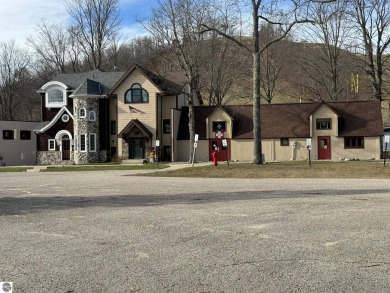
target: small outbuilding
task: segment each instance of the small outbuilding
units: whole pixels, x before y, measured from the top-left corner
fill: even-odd
[[[261,106],[261,125],[262,149],[265,161],[308,160],[307,142],[311,142],[311,154],[313,160],[336,160],[352,158],[361,159],[380,159],[381,149],[381,137],[384,135],[380,103],[376,101],[356,101],[352,102],[274,104]],[[199,135],[199,141],[197,145],[197,159],[201,161],[211,160],[211,152],[217,152],[218,160],[226,160],[251,161],[253,157],[253,135],[252,106],[228,106],[220,107],[200,106],[195,108],[195,123],[196,131]],[[176,157],[178,161],[186,160],[189,146],[188,119],[188,108],[183,108],[179,127]]]

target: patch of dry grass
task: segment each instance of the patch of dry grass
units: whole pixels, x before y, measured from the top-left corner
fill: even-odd
[[[226,163],[215,166],[212,165],[203,167],[189,167],[183,169],[145,174],[142,176],[179,177],[193,177],[216,178],[383,178],[390,179],[390,162],[384,166],[383,162],[373,161],[334,162],[312,162],[311,168],[308,162],[295,162],[269,163],[265,165],[255,165],[248,163],[230,163],[229,167]]]

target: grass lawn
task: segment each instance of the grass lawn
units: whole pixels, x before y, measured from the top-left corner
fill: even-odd
[[[144,170],[157,169],[157,163],[148,163],[141,165],[125,165],[110,163],[106,164],[98,164],[82,165],[60,166],[55,166],[51,167],[51,166],[46,169],[42,169],[41,172],[54,172],[75,171],[89,171],[122,170]],[[158,169],[163,169],[168,167],[168,165],[164,163],[158,163]]]
[[[230,163],[230,167],[225,163],[219,164],[218,166],[192,167],[176,170],[161,172],[155,172],[147,174],[143,174],[143,176],[190,177],[221,178],[383,178],[390,179],[390,162],[384,166],[383,162],[375,161],[361,161],[339,162],[313,162],[310,168],[308,161],[293,161],[295,162],[268,163],[265,165],[255,165],[248,163]]]
[[[32,169],[32,167],[0,167],[0,172],[26,172],[27,169]]]

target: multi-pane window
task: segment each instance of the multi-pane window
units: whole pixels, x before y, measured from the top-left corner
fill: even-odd
[[[142,88],[140,84],[136,83],[134,83],[131,87],[125,94],[125,103],[147,103],[149,102],[149,98],[148,93],[145,89]]]
[[[80,142],[79,148],[80,146],[80,151],[86,151],[86,134],[80,134],[80,139],[79,144]]]
[[[331,123],[331,119],[330,119],[326,118],[328,119],[316,119],[316,129],[331,129],[332,127]]]
[[[55,151],[55,139],[49,139],[48,142],[48,150],[51,151]]]
[[[13,140],[14,138],[14,130],[3,130],[3,139],[6,140]]]
[[[21,130],[20,133],[20,140],[31,140],[31,131],[27,130]]]
[[[81,118],[85,118],[86,116],[86,112],[85,108],[80,108],[79,111],[79,117]]]
[[[345,137],[344,140],[344,148],[364,148],[364,137]]]
[[[63,91],[62,91],[58,89],[53,89],[48,92],[48,104],[51,105],[49,104],[63,103],[64,101],[64,95]]]
[[[96,135],[95,133],[91,133],[90,135],[89,133],[89,151],[92,152],[96,152]]]

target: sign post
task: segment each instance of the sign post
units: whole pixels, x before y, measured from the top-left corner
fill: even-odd
[[[195,139],[194,139],[195,141],[193,147],[193,152],[192,163],[192,167],[194,166],[195,156],[197,146],[198,138],[199,140],[199,135],[197,134],[195,134]]]
[[[309,161],[309,165],[311,168],[311,151],[312,147],[311,138],[307,138],[306,141],[308,153]]]
[[[390,143],[390,135],[385,135],[384,139],[385,143],[385,147],[384,158],[384,167],[386,163],[387,149],[388,143]]]
[[[159,167],[159,160],[160,154],[159,152],[160,140],[156,140],[156,146],[157,162],[157,170]]]

